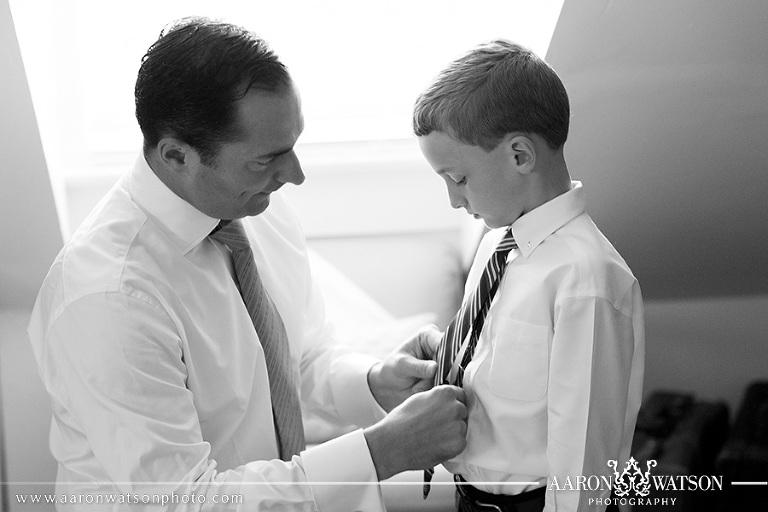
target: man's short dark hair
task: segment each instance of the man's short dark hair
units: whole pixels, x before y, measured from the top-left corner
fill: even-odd
[[[496,40],[481,45],[451,63],[418,98],[414,107],[413,128],[417,136],[427,135],[434,131],[443,132],[464,143],[481,147],[488,151],[496,147],[504,136],[515,131],[541,135],[554,150],[560,147],[566,142],[569,125],[569,103],[567,93],[559,77],[550,66],[529,49],[506,40]]]
[[[236,121],[236,103],[251,89],[280,93],[292,83],[289,72],[264,40],[253,33],[237,26],[200,17],[192,17],[179,20],[164,28],[159,37],[143,57],[135,88],[136,116],[144,137],[145,150],[156,146],[163,136],[173,136],[190,145],[199,153],[203,163],[210,164],[214,161],[220,144],[237,139],[239,128]]]

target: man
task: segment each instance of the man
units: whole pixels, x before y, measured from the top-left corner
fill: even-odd
[[[57,488],[60,509],[86,510],[93,502],[119,510],[145,507],[262,510],[383,510],[377,482],[406,469],[426,468],[460,452],[464,445],[466,413],[462,389],[444,385],[425,392],[434,373],[435,337],[425,330],[382,363],[335,348],[319,294],[312,281],[302,234],[292,211],[278,191],[285,183],[300,184],[305,179],[293,148],[304,127],[299,96],[289,74],[263,40],[236,26],[194,18],[182,20],[165,31],[144,57],[136,85],[136,113],[144,138],[144,154],[101,202],[61,251],[42,287],[28,328],[42,378],[52,400],[51,449],[59,464]],[[305,451],[298,397],[308,410],[367,427]]]

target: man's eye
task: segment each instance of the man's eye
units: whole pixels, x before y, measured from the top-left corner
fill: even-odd
[[[454,178],[452,176],[452,180],[458,185],[462,185],[466,183],[466,177]]]

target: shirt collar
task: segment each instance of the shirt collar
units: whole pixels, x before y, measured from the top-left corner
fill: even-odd
[[[511,226],[513,234],[522,254],[526,258],[548,237],[558,229],[585,211],[586,206],[582,183],[578,181],[572,181],[570,190],[558,196],[534,209],[517,219]]]
[[[128,188],[133,199],[155,224],[159,226],[168,237],[177,247],[181,253],[185,254],[200,243],[215,227],[219,221],[206,215],[177,195],[161,181],[150,167],[141,153],[128,177]]]

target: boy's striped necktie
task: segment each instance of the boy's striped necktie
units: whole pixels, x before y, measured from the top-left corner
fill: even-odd
[[[486,265],[477,287],[471,295],[463,302],[461,307],[447,328],[439,344],[436,358],[438,365],[434,385],[450,384],[462,387],[464,370],[472,358],[490,305],[497,290],[506,265],[509,252],[518,247],[510,227],[496,248]],[[433,469],[426,469],[424,476],[424,500],[428,496]],[[457,363],[457,358],[462,352],[463,354]]]

